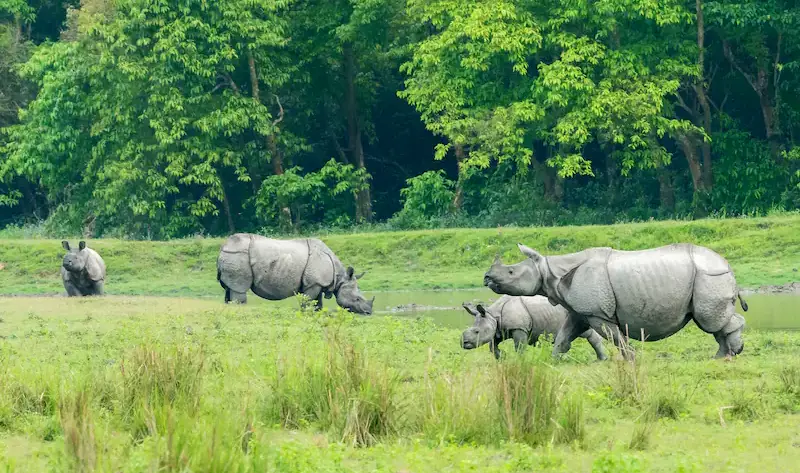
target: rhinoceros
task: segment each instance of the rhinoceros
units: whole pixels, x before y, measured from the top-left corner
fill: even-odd
[[[276,240],[253,234],[239,233],[230,236],[222,246],[217,263],[217,279],[225,291],[225,302],[246,303],[248,290],[267,300],[281,300],[300,293],[316,301],[316,308],[321,310],[323,294],[327,299],[335,294],[337,303],[342,307],[360,314],[371,314],[374,298],[370,301],[365,299],[359,290],[357,280],[365,274],[355,275],[353,267],[346,268],[330,249],[319,239]]]
[[[553,350],[555,355],[566,352],[575,338],[589,328],[608,338],[612,337],[615,344],[620,347],[625,337],[646,341],[661,340],[678,332],[692,319],[702,331],[713,334],[719,346],[716,358],[737,355],[743,351],[742,331],[746,320],[734,310],[737,296],[744,311],[748,308],[738,289],[731,267],[723,257],[708,248],[692,244],[677,244],[639,251],[620,251],[606,247],[589,249],[567,255],[545,256],[524,245],[518,244],[519,249],[528,259],[513,265],[503,265],[498,257],[485,275],[484,284],[497,293],[515,295],[544,295],[553,304],[563,305],[570,312],[556,337]],[[632,353],[622,349],[623,355],[630,357]]]
[[[96,251],[87,247],[85,241],[80,241],[78,250],[72,249],[67,241],[62,241],[62,246],[67,252],[62,260],[61,272],[63,283],[69,297],[100,295],[104,295],[104,282],[106,275],[106,266],[104,261]]]
[[[465,330],[462,335],[461,344],[464,349],[474,349],[488,343],[496,358],[500,358],[499,343],[512,338],[517,351],[527,345],[535,345],[542,334],[556,334],[567,316],[567,310],[558,305],[552,306],[546,297],[538,296],[512,296],[504,295],[487,308],[479,304],[475,307],[467,302],[462,305],[466,311],[475,317],[473,326]],[[607,356],[602,344],[602,339],[592,328],[578,335],[588,340],[599,360],[605,360]]]

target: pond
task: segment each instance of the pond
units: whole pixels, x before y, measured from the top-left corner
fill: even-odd
[[[465,302],[489,304],[498,298],[498,295],[485,288],[470,290],[440,291],[381,292],[369,294],[377,296],[374,305],[375,316],[388,316],[414,317],[425,316],[430,317],[439,325],[450,328],[464,328],[471,324],[473,319],[460,305]],[[771,330],[800,330],[800,296],[791,294],[750,294],[744,296],[750,310],[743,312],[737,303],[737,311],[745,317],[748,329]],[[326,306],[334,308],[336,304],[332,301],[326,301]]]

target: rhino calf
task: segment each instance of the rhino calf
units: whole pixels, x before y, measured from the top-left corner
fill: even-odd
[[[567,317],[567,310],[561,306],[553,306],[545,296],[512,296],[504,295],[486,309],[480,304],[475,307],[467,303],[463,304],[464,309],[475,317],[473,326],[463,332],[461,341],[462,349],[474,349],[488,343],[496,358],[500,357],[498,346],[503,340],[513,339],[517,351],[527,345],[535,345],[542,334],[556,334]],[[590,343],[600,361],[607,359],[600,335],[591,328],[578,335]]]
[[[358,288],[357,281],[364,273],[355,276],[353,267],[346,268],[325,243],[318,239],[276,240],[253,234],[239,233],[229,237],[222,246],[217,263],[217,279],[225,291],[225,302],[246,303],[248,290],[267,300],[282,300],[300,293],[315,301],[317,309],[322,309],[322,297],[330,298],[335,295],[338,305],[358,314],[371,314],[374,298],[370,301],[365,299]]]
[[[104,295],[104,282],[106,275],[106,266],[103,260],[97,252],[87,247],[84,241],[79,241],[79,248],[76,250],[70,247],[68,241],[62,241],[62,246],[67,252],[62,261],[61,272],[62,278],[68,297]]]

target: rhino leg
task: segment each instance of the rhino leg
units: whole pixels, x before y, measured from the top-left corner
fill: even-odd
[[[580,334],[580,338],[585,338],[595,351],[598,360],[607,360],[608,358],[602,343],[602,337],[598,333],[591,329],[590,329]]]
[[[619,350],[625,360],[632,361],[635,359],[635,354],[633,350],[628,341],[629,339],[629,335],[623,334],[619,327],[614,326],[609,328],[610,330],[612,339],[615,345]]]
[[[554,341],[553,354],[555,356],[565,353],[571,348],[571,342],[577,338],[581,334],[590,328],[585,318],[574,313],[569,312],[566,318],[559,329]]]
[[[312,285],[303,289],[302,293],[310,300],[315,301],[315,310],[321,310],[323,306],[322,297],[323,299],[323,294],[321,286],[317,285]]]
[[[80,291],[77,286],[70,281],[64,281],[64,286],[68,297],[81,297],[82,293]]]
[[[94,283],[92,288],[89,295],[93,295],[100,296],[104,295],[104,281],[98,281]]]
[[[529,342],[529,338],[528,333],[523,330],[516,329],[511,332],[511,336],[513,340],[515,347],[516,351],[522,351],[526,346]]]
[[[226,288],[225,302],[227,303],[231,302],[241,304],[246,304],[247,300],[247,296],[246,292],[236,292],[229,288]]]

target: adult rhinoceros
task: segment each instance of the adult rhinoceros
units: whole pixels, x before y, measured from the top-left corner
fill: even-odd
[[[357,281],[363,274],[355,276],[353,267],[346,268],[329,248],[319,239],[276,240],[253,234],[239,233],[230,236],[222,246],[217,263],[217,279],[225,290],[225,301],[246,302],[246,292],[251,289],[256,295],[269,300],[283,300],[300,292],[316,302],[317,309],[321,309],[323,293],[328,299],[334,294],[339,305],[356,313],[371,314],[373,302],[365,299],[358,289]]]
[[[544,256],[524,245],[517,244],[528,260],[512,265],[503,265],[498,257],[485,275],[483,283],[496,293],[514,295],[544,295],[554,304],[560,304],[570,312],[556,337],[553,352],[557,354],[566,352],[575,338],[589,328],[607,337],[611,335],[619,347],[623,336],[646,341],[655,341],[671,336],[692,320],[704,331],[713,334],[720,347],[715,357],[737,355],[744,349],[741,334],[746,320],[735,311],[735,300],[738,295],[743,309],[747,311],[747,305],[739,293],[731,267],[723,257],[708,248],[691,244],[677,244],[641,251],[621,251],[608,248],[594,248],[566,255]]]
[[[87,247],[85,241],[80,241],[78,249],[73,249],[67,241],[62,241],[62,246],[67,252],[63,258],[61,269],[62,280],[68,297],[99,296],[104,294],[104,282],[106,275],[106,266],[104,261],[96,251]]]

